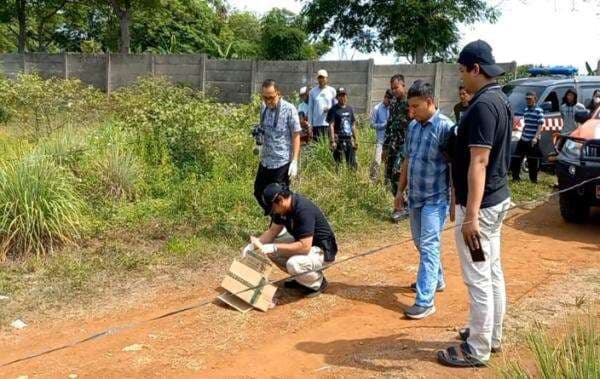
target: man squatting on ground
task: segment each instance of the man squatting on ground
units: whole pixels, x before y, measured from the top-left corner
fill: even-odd
[[[346,89],[341,86],[337,91],[337,103],[329,111],[327,117],[327,121],[330,125],[329,131],[334,161],[339,165],[342,160],[343,155],[348,166],[355,170],[357,169],[356,154],[358,147],[358,142],[356,128],[356,121],[353,109],[348,103],[348,97]]]
[[[401,210],[404,206],[404,191],[408,185],[408,200],[410,225],[413,238],[420,255],[420,259],[416,282],[410,286],[416,293],[415,304],[404,311],[406,316],[413,319],[421,319],[435,313],[434,298],[436,291],[443,291],[445,284],[441,260],[441,232],[444,226],[450,202],[450,170],[447,157],[444,153],[454,129],[454,123],[436,109],[432,85],[417,79],[408,91],[408,104],[414,118],[409,125],[404,146],[404,159],[401,171],[398,190],[396,196],[396,207]]]
[[[306,297],[314,297],[323,292],[329,284],[321,271],[325,262],[334,262],[338,249],[336,239],[328,221],[321,210],[311,201],[299,194],[293,193],[288,189],[276,183],[267,186],[264,191],[262,197],[268,213],[271,215],[271,226],[259,238],[264,245],[261,251],[269,257],[277,266],[291,275],[299,275],[285,283],[285,287],[301,289]],[[285,228],[293,238],[293,242],[276,242],[276,239]],[[253,245],[249,244],[243,249],[242,256],[253,250]]]
[[[390,88],[394,95],[390,105],[390,117],[386,126],[384,144],[383,148],[385,156],[386,167],[385,168],[385,182],[390,185],[393,196],[395,196],[398,190],[397,186],[403,159],[403,147],[405,140],[406,130],[410,120],[408,104],[405,98],[405,81],[403,75],[397,74],[390,79]],[[405,216],[405,212],[396,208],[392,214],[392,218],[395,222],[401,219]]]
[[[270,78],[263,82],[261,90],[264,103],[260,117],[260,125],[263,131],[263,146],[261,150],[260,161],[254,185],[254,195],[267,216],[267,208],[262,199],[262,194],[267,185],[274,183],[280,183],[288,188],[290,179],[298,175],[298,162],[300,151],[300,136],[301,128],[297,111],[294,106],[281,98],[279,89],[275,81]]]
[[[452,162],[452,176],[456,199],[456,223],[462,227],[454,230],[463,279],[467,286],[470,300],[469,326],[458,332],[464,343],[438,352],[437,359],[443,364],[455,367],[483,366],[489,359],[491,352],[500,350],[502,338],[502,325],[506,307],[505,283],[501,263],[501,230],[503,221],[510,207],[510,192],[508,186],[508,176],[511,153],[510,149],[512,118],[509,102],[494,78],[504,74],[503,69],[496,64],[490,45],[482,40],[468,43],[459,54],[459,72],[463,83],[468,92],[474,95],[458,126]]]
[[[308,121],[312,127],[314,140],[317,141],[327,136],[329,126],[326,120],[328,112],[333,106],[335,104],[336,94],[336,90],[332,87],[328,85],[328,74],[326,70],[319,70],[317,73],[318,86],[314,88],[309,92]]]

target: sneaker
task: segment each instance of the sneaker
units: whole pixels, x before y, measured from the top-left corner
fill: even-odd
[[[392,213],[391,217],[394,222],[398,222],[404,219],[408,218],[409,215],[407,210],[405,209],[401,209],[403,210],[396,210]]]
[[[445,284],[440,285],[439,283],[436,289],[436,292],[443,292],[445,290],[446,286]],[[414,292],[416,292],[416,283],[412,283],[410,286],[411,290]]]
[[[311,289],[306,287],[307,292],[305,296],[307,298],[312,298],[318,296],[324,292],[327,288],[328,286],[328,282],[325,277],[323,277],[321,286],[316,290]]]
[[[412,306],[405,310],[405,313],[406,317],[413,319],[422,319],[427,317],[435,313],[436,311],[435,306],[427,307],[418,306],[416,304]]]

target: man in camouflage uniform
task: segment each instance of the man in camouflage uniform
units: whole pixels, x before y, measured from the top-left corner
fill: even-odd
[[[408,104],[405,93],[405,81],[403,75],[397,74],[390,79],[390,88],[394,94],[394,98],[391,103],[390,108],[390,117],[387,124],[385,134],[385,139],[383,148],[386,159],[385,175],[386,183],[390,184],[393,196],[395,196],[398,188],[398,182],[403,159],[403,148],[405,140],[407,127],[410,122]],[[400,210],[395,209],[392,218],[396,221],[406,216]]]

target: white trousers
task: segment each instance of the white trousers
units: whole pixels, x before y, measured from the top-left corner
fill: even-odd
[[[298,275],[293,279],[299,283],[309,288],[316,290],[322,285],[323,275],[319,270],[323,268],[324,262],[324,255],[321,249],[315,246],[313,246],[308,254],[301,254],[290,257],[286,257],[277,253],[269,255],[272,261],[279,267],[291,275]]]
[[[502,224],[510,206],[510,198],[497,205],[479,210],[479,222],[481,233],[481,244],[486,260],[482,262],[473,262],[470,251],[463,239],[460,227],[455,229],[456,244],[461,266],[462,276],[468,290],[470,301],[470,310],[468,327],[470,328],[470,335],[467,341],[475,357],[486,362],[490,358],[491,347],[499,347],[502,339],[502,324],[506,309],[506,296],[504,276],[501,261],[501,232]],[[456,209],[456,224],[461,225],[464,223],[466,208],[457,204]]]
[[[383,143],[384,142],[377,142],[376,145],[375,149],[374,162],[378,163],[377,164],[377,165],[381,165],[382,161]]]

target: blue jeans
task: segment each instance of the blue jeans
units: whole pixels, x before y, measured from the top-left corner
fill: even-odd
[[[440,248],[441,232],[444,226],[449,205],[446,202],[441,204],[427,204],[421,207],[410,208],[409,212],[411,229],[415,244],[420,254],[420,260],[416,284],[416,299],[415,304],[419,306],[428,307],[432,306],[437,286],[444,286],[444,276],[441,261],[441,252]]]

